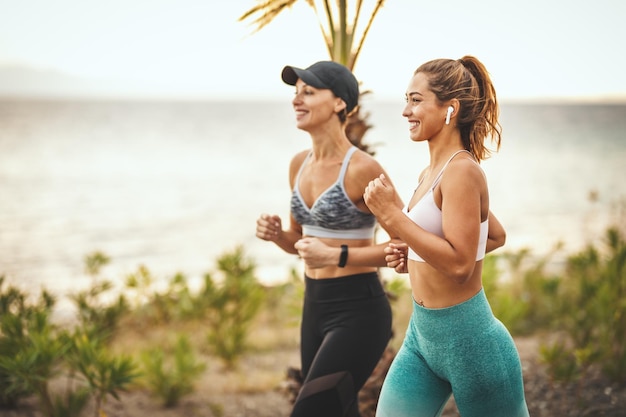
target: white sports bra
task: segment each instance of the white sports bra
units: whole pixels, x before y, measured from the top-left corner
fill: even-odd
[[[408,205],[404,207],[403,211],[412,221],[425,230],[438,236],[443,237],[442,220],[442,213],[434,201],[433,190],[439,182],[445,169],[453,158],[461,152],[468,152],[465,150],[460,150],[452,155],[438,174],[432,185],[425,195],[420,199],[409,212]],[[480,223],[480,234],[476,258],[477,262],[485,257],[488,232],[488,219]],[[425,262],[414,250],[409,247],[408,258],[415,261]]]

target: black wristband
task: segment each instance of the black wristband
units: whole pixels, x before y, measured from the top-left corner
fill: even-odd
[[[345,245],[341,245],[341,252],[339,261],[338,266],[342,268],[346,266],[347,261],[348,257],[348,246],[344,244]]]

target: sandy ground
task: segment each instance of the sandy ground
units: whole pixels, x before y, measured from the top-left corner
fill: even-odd
[[[195,417],[288,417],[290,409],[290,396],[286,386],[288,382],[286,376],[287,366],[298,366],[298,348],[289,348],[284,350],[251,354],[243,359],[237,371],[227,371],[217,364],[208,367],[195,392],[184,398],[176,408],[163,408],[157,399],[151,397],[147,392],[136,390],[123,394],[120,401],[110,399],[104,409],[107,417],[172,417],[176,416]],[[550,384],[543,367],[538,360],[539,342],[535,337],[515,338],[523,365],[526,395],[531,417],[564,416],[573,417],[592,416],[626,417],[626,383],[620,386],[609,382],[598,376],[586,378],[580,385],[569,386]],[[23,402],[17,410],[0,410],[0,417],[40,417],[35,398]],[[364,410],[363,417],[373,417],[372,399],[363,390],[362,395],[362,405],[369,402],[369,409]],[[459,416],[452,398],[444,412],[443,417]],[[378,383],[374,382],[369,386],[374,392]],[[92,409],[85,416],[95,415]]]

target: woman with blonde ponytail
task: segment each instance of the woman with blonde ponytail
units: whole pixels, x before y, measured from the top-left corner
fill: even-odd
[[[428,142],[430,163],[420,174],[417,186],[407,205],[394,204],[395,188],[383,174],[370,182],[364,192],[365,202],[380,223],[403,243],[390,243],[385,250],[387,266],[409,275],[413,298],[413,312],[403,343],[385,379],[377,408],[377,417],[438,417],[452,393],[462,417],[528,417],[519,355],[510,333],[493,314],[482,287],[482,269],[485,254],[505,244],[505,230],[490,211],[487,181],[479,163],[491,155],[486,142],[490,138],[498,151],[501,140],[501,128],[498,121],[499,110],[495,90],[485,66],[476,57],[466,56],[458,60],[438,59],[424,63],[413,74],[406,93],[406,105],[402,113],[409,123],[409,136],[413,142]]]

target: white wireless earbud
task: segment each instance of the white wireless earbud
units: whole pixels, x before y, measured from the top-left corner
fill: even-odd
[[[454,110],[453,106],[449,106],[447,110],[447,116],[446,114],[445,124],[448,125],[449,125],[450,121],[451,114],[452,114]]]

